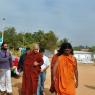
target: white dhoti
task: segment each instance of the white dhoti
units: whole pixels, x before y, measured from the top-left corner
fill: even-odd
[[[9,69],[0,69],[0,90],[2,91],[6,91],[8,93],[12,93],[12,89],[11,76],[11,70]]]

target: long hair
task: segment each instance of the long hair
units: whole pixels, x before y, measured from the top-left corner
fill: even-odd
[[[70,52],[73,56],[73,49],[71,44],[67,42],[64,43],[62,43],[58,51],[58,55],[61,55],[65,53],[65,49],[68,49],[66,48],[71,49],[71,52]]]

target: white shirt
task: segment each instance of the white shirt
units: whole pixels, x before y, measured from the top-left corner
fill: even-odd
[[[49,58],[47,56],[43,55],[43,60],[44,62],[42,66],[41,67],[41,71],[42,71],[47,68],[50,64]]]

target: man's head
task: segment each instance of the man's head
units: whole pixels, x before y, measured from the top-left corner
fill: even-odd
[[[2,51],[3,50],[7,50],[8,48],[7,43],[5,42],[3,42],[1,46]]]
[[[71,44],[69,43],[62,43],[62,45],[61,45],[59,50],[58,51],[59,55],[62,54],[68,54],[66,55],[71,54],[73,55],[73,49]]]
[[[39,51],[39,44],[34,43],[32,46],[32,49],[34,53],[38,53]]]
[[[28,47],[27,46],[25,52],[28,53],[30,52],[30,48]]]

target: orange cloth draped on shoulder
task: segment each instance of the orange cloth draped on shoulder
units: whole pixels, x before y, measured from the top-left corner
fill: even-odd
[[[24,68],[23,74],[22,87],[22,95],[32,95],[36,94],[37,90],[38,82],[38,75],[39,77],[41,67],[40,67],[43,63],[42,55],[39,53],[30,52],[29,54],[25,55]],[[39,63],[39,65],[35,66],[34,66],[33,62],[34,64],[35,61]]]
[[[76,89],[75,85],[75,80],[76,82],[75,77],[74,71],[77,65],[77,64],[74,56],[73,58],[73,55],[65,56],[66,55],[61,55],[60,57],[59,55],[58,62],[55,64],[57,64],[55,72],[55,87],[58,95],[75,95],[75,87]]]

